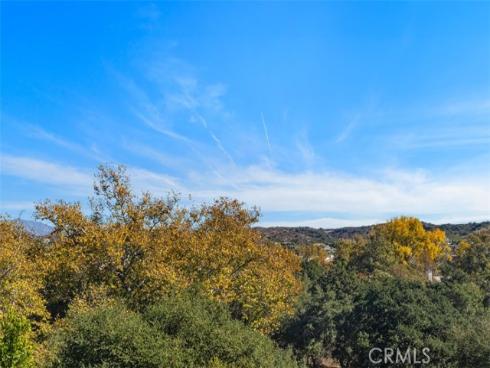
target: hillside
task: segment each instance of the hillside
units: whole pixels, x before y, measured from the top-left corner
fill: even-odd
[[[350,238],[359,235],[367,235],[372,226],[347,227],[332,229],[305,227],[256,227],[257,230],[261,232],[265,239],[285,245],[293,245],[303,244],[322,243],[330,245],[334,244],[336,240],[344,238]],[[484,228],[490,227],[490,220],[485,222],[460,224],[448,224],[436,225],[429,223],[424,223],[424,227],[428,230],[435,228],[439,228],[445,231],[446,235],[450,242],[454,242],[474,231]],[[36,221],[18,220],[23,224],[27,231],[36,236],[47,236],[52,230],[51,226]]]
[[[260,231],[267,240],[278,242],[285,245],[294,245],[303,244],[322,243],[332,245],[336,240],[344,238],[350,238],[356,235],[367,235],[372,226],[362,226],[360,227],[346,227],[335,229],[329,229],[305,227],[257,227],[256,229]],[[486,222],[461,224],[448,224],[436,225],[429,223],[424,223],[424,227],[428,230],[435,228],[439,228],[445,232],[447,237],[450,242],[454,242],[474,231],[484,228],[490,227],[490,221],[484,221]]]

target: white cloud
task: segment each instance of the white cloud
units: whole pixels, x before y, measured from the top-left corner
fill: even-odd
[[[34,203],[29,201],[1,201],[0,206],[0,213],[2,213],[8,211],[32,211],[34,208]]]
[[[435,223],[477,221],[490,219],[490,181],[487,172],[478,177],[453,176],[444,178],[434,177],[423,171],[388,170],[378,173],[375,178],[348,175],[332,172],[311,172],[289,173],[268,167],[252,166],[228,170],[227,178],[211,176],[209,172],[193,173],[183,181],[167,175],[135,167],[129,167],[128,171],[137,192],[148,191],[158,195],[164,195],[173,189],[185,195],[190,194],[199,201],[208,201],[222,195],[240,199],[250,205],[258,205],[264,212],[285,213],[307,213],[309,218],[296,221],[280,221],[270,224],[319,226],[324,227],[355,226],[379,222],[398,215],[413,215]],[[89,193],[93,178],[86,170],[32,158],[2,155],[2,174],[15,176],[38,183],[54,185],[66,191],[75,192],[84,196]],[[315,215],[335,212],[338,216]]]
[[[91,175],[84,170],[70,166],[62,165],[33,158],[8,155],[2,153],[0,162],[3,175],[9,175],[19,177],[36,182],[46,184],[58,186],[65,188],[71,191],[87,193],[93,180]]]
[[[425,128],[416,130],[414,129],[409,133],[399,133],[390,137],[391,141],[396,142],[397,147],[409,149],[426,148],[451,148],[467,146],[477,146],[486,147],[490,145],[490,124],[486,122],[475,123],[471,123],[466,122],[465,124],[446,123],[445,125],[430,129]]]
[[[15,156],[2,154],[1,161],[1,167],[2,175],[8,175],[34,182],[54,186],[64,191],[77,196],[84,197],[91,194],[92,186],[94,179],[93,172],[79,168],[32,158]],[[182,187],[177,179],[167,175],[136,167],[128,167],[127,172],[131,179],[133,188],[138,192],[149,191],[157,195],[164,195],[172,190],[181,191]],[[9,209],[16,209],[15,206],[20,204],[24,206],[25,202],[12,202]]]
[[[488,221],[490,220],[490,216],[488,215],[483,215],[475,216],[469,215],[467,216],[460,216],[446,217],[444,216],[440,217],[434,216],[423,220],[425,220],[434,224],[445,224],[449,223],[454,224],[462,224],[472,222],[479,222]]]
[[[128,170],[128,174],[131,179],[131,183],[138,193],[139,192],[148,191],[155,195],[159,195],[161,196],[166,194],[172,190],[179,191],[182,189],[180,184],[177,179],[170,176],[139,168],[130,167]]]
[[[166,154],[158,150],[146,145],[137,143],[133,143],[125,141],[122,144],[125,149],[133,154],[146,158],[158,163],[164,167],[175,169],[184,169],[190,166],[191,162],[181,157],[176,157],[172,155]]]
[[[52,143],[75,153],[92,159],[98,161],[107,161],[107,157],[105,157],[99,152],[94,144],[88,149],[81,145],[67,140],[49,132],[37,126],[31,125],[27,125],[28,134],[32,137],[46,141]]]
[[[313,148],[308,138],[307,134],[303,131],[298,137],[296,141],[296,147],[298,150],[304,162],[308,167],[313,165],[316,161],[317,157]]]
[[[490,112],[490,98],[485,99],[478,99],[447,102],[444,104],[437,106],[433,109],[433,113],[437,115],[463,115],[467,114],[478,115],[488,115]]]
[[[226,92],[226,86],[221,83],[209,84],[203,83],[195,77],[192,68],[177,59],[169,59],[162,63],[150,62],[144,65],[144,74],[153,91],[158,97],[152,96],[139,86],[140,82],[128,78],[114,71],[112,71],[122,86],[129,92],[131,111],[138,119],[148,127],[170,138],[185,144],[193,150],[200,159],[203,155],[198,147],[204,145],[196,142],[181,133],[182,129],[174,126],[176,121],[182,121],[182,116],[186,122],[198,122],[208,135],[211,142],[227,161],[235,166],[235,161],[223,141],[208,123],[208,117],[213,115],[213,120],[217,118],[221,121],[229,116],[222,103],[222,98]]]
[[[197,196],[201,198],[207,198],[225,194],[231,197],[237,198],[251,205],[257,205],[267,212],[282,212],[321,213],[329,212],[340,213],[353,218],[382,219],[404,214],[425,217],[437,214],[441,217],[464,218],[474,216],[490,219],[490,182],[488,176],[467,178],[462,177],[440,178],[432,177],[420,171],[412,172],[389,170],[379,174],[376,178],[357,176],[350,176],[339,173],[317,172],[288,173],[268,168],[250,167],[229,175],[229,183],[233,183],[238,189],[232,189],[224,182],[206,184],[211,189],[198,191]]]

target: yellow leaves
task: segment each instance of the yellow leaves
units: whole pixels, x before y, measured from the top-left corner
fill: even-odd
[[[449,248],[447,244],[445,234],[442,230],[438,229],[427,231],[420,220],[412,217],[400,217],[392,220],[375,228],[375,232],[381,235],[393,245],[398,259],[401,264],[408,265],[420,265],[426,270],[431,269],[439,259],[449,255]]]
[[[411,257],[413,253],[413,248],[409,246],[405,246],[398,244],[397,245],[397,251],[398,253],[401,257],[401,262],[404,264],[408,264],[408,261]]]
[[[282,318],[292,313],[294,305],[301,289],[301,285],[295,276],[300,269],[299,258],[290,251],[280,246],[274,245],[258,245],[256,258],[237,272],[232,279],[231,298],[235,306],[239,306],[237,313],[253,327],[265,333],[270,333],[278,326]]]
[[[238,201],[221,198],[210,204],[191,209],[180,208],[175,194],[163,199],[153,198],[148,192],[138,199],[131,191],[129,181],[121,167],[115,169],[101,167],[97,176],[98,182],[94,185],[96,197],[91,199],[92,213],[85,216],[78,204],[57,203],[45,202],[37,206],[37,217],[53,222],[55,229],[43,259],[50,259],[46,279],[49,302],[62,305],[69,303],[78,295],[85,295],[89,289],[103,287],[109,295],[121,296],[127,299],[130,304],[145,305],[165,294],[198,283],[211,298],[228,304],[235,315],[261,331],[270,332],[276,328],[281,318],[292,312],[301,287],[296,275],[300,268],[299,257],[282,247],[261,244],[259,234],[250,226],[258,219],[258,210],[246,208]]]
[[[193,283],[200,283],[208,295],[213,299],[233,305],[234,313],[260,331],[269,332],[276,328],[281,318],[292,311],[301,286],[295,276],[300,268],[299,258],[291,252],[280,246],[260,244],[258,233],[249,226],[256,218],[256,213],[252,210],[249,214],[239,202],[226,200],[221,198],[212,205],[197,209],[198,213],[193,213],[190,217],[198,220],[198,224],[188,234],[185,242],[180,245],[185,251],[178,250],[174,253],[181,255],[176,264]]]
[[[328,253],[323,244],[310,244],[306,245],[301,245],[297,250],[300,257],[304,259],[309,261],[313,260],[317,262],[324,267],[327,267],[331,262],[333,258],[332,258],[331,254]]]
[[[35,240],[30,237],[19,224],[13,222],[6,219],[0,219],[0,313],[4,313],[8,310],[14,310],[21,315],[27,317],[34,318],[35,322],[35,326],[38,330],[45,328],[44,321],[46,323],[47,313],[44,307],[44,301],[40,293],[42,286],[42,270],[39,266],[36,255],[36,245]]]
[[[467,250],[471,248],[471,244],[467,241],[465,240],[461,240],[458,245],[456,249],[456,255],[458,256],[462,256]]]
[[[362,236],[357,236],[350,238],[340,239],[337,243],[335,250],[335,255],[336,259],[346,262],[349,262],[363,253],[365,250],[368,242],[366,237]]]

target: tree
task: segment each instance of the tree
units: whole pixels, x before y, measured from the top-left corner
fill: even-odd
[[[313,367],[322,367],[323,359],[332,357],[335,349],[339,327],[346,315],[353,307],[353,301],[363,283],[355,270],[347,268],[345,262],[337,260],[327,269],[319,267],[310,267],[317,262],[312,260],[306,264],[305,271],[309,277],[306,283],[309,287],[307,291],[306,301],[298,310],[295,316],[284,323],[282,328],[275,337],[282,346],[292,346],[297,356]],[[317,272],[323,270],[321,274]]]
[[[195,289],[190,292],[166,297],[143,313],[131,311],[119,301],[115,300],[84,308],[73,307],[63,322],[55,331],[47,343],[55,353],[47,365],[50,368],[74,368],[79,366],[98,368],[108,367],[121,368],[208,368],[293,368],[297,366],[291,354],[276,347],[270,339],[231,318],[226,306],[206,299]]]
[[[258,233],[251,227],[260,215],[256,209],[247,209],[238,201],[221,198],[212,203],[189,209],[179,206],[178,196],[172,195],[165,199],[154,198],[148,192],[137,198],[122,167],[113,168],[101,166],[95,184],[95,197],[91,199],[91,214],[87,215],[82,212],[80,204],[43,202],[37,206],[37,216],[52,223],[54,228],[45,256],[50,261],[46,278],[46,294],[52,313],[62,315],[76,295],[84,294],[94,286],[104,286],[110,295],[124,298],[135,308],[148,305],[176,290],[198,283],[210,298],[227,303],[234,316],[267,334],[277,328],[282,318],[292,313],[301,285],[295,274],[300,270],[300,260],[294,253],[280,246],[263,244]]]
[[[23,316],[11,309],[5,312],[0,312],[0,368],[29,368],[34,366],[33,355],[34,349],[34,345],[32,341],[32,335],[29,321]]]
[[[490,341],[490,314],[488,312],[481,317],[464,319],[465,322],[453,327],[453,335],[457,346],[456,359],[458,363],[457,367],[490,367],[490,344],[487,342]]]
[[[12,310],[23,316],[30,318],[37,330],[42,329],[45,325],[47,314],[44,305],[44,300],[40,292],[43,285],[43,266],[40,261],[38,243],[28,234],[25,231],[19,223],[3,218],[0,221],[0,315],[5,314]]]
[[[242,322],[232,319],[228,310],[222,304],[208,300],[196,290],[191,290],[190,292],[167,298],[149,309],[145,314],[146,320],[157,329],[183,342],[192,359],[194,366],[198,367],[211,366],[217,362],[226,367],[241,368],[279,368],[298,367],[290,352],[277,348],[271,340],[246,326]]]
[[[375,227],[371,235],[375,239],[387,242],[392,248],[394,258],[399,264],[408,268],[420,269],[426,272],[430,272],[437,266],[437,262],[449,256],[449,247],[446,241],[444,232],[440,229],[436,229],[429,231],[425,230],[423,225],[418,219],[411,217],[400,217]]]
[[[306,244],[298,246],[297,250],[298,253],[304,261],[315,261],[323,267],[328,267],[332,260],[332,256],[325,248],[324,244]]]
[[[391,278],[365,283],[365,289],[355,298],[354,307],[345,317],[343,321],[339,326],[335,354],[341,363],[343,367],[370,367],[369,354],[370,350],[374,348],[400,350],[404,355],[408,349],[417,350],[419,359],[422,355],[422,350],[427,347],[430,351],[430,364],[434,367],[458,367],[456,360],[456,345],[451,333],[462,319],[450,300],[438,286],[431,286],[424,283]],[[379,366],[393,366],[394,362],[387,361],[379,363]]]
[[[450,279],[456,282],[462,282],[469,281],[478,284],[487,294],[490,298],[490,228],[485,228],[469,234],[467,237],[460,242],[456,250],[457,255],[446,271]]]
[[[51,351],[51,355],[45,365],[50,368],[76,368],[81,367],[104,368],[108,367],[119,368],[183,368],[187,366],[185,354],[179,348],[179,341],[174,341],[166,336],[161,334],[144,321],[141,315],[128,309],[121,303],[103,304],[90,309],[78,310],[74,308],[54,331],[47,343],[47,347]]]

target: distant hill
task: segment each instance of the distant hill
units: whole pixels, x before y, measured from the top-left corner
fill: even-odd
[[[268,240],[291,246],[302,244],[323,243],[329,245],[333,245],[338,239],[347,238],[351,238],[356,235],[367,235],[372,226],[361,226],[359,227],[346,227],[335,229],[329,229],[305,227],[257,227],[256,229],[260,231],[264,237]],[[490,227],[490,221],[485,222],[461,224],[450,224],[436,225],[428,223],[424,223],[424,227],[427,229],[439,228],[445,232],[447,237],[450,242],[455,242],[472,232],[483,228]]]
[[[19,222],[20,222],[27,232],[31,233],[32,235],[39,236],[46,236],[50,234],[53,230],[53,228],[52,227],[41,222],[28,220],[15,220]]]
[[[357,235],[367,235],[372,227],[373,226],[347,227],[331,229],[305,227],[256,227],[257,230],[261,232],[265,239],[283,244],[292,246],[302,244],[323,243],[329,245],[333,245],[338,239],[347,238],[351,238]],[[483,228],[490,227],[490,221],[484,221],[486,222],[461,224],[448,224],[436,225],[429,223],[424,223],[424,227],[427,229],[439,228],[445,232],[447,237],[451,242],[455,242],[472,232]],[[41,222],[26,220],[18,220],[25,228],[30,233],[37,236],[45,236],[50,234],[54,228]]]

